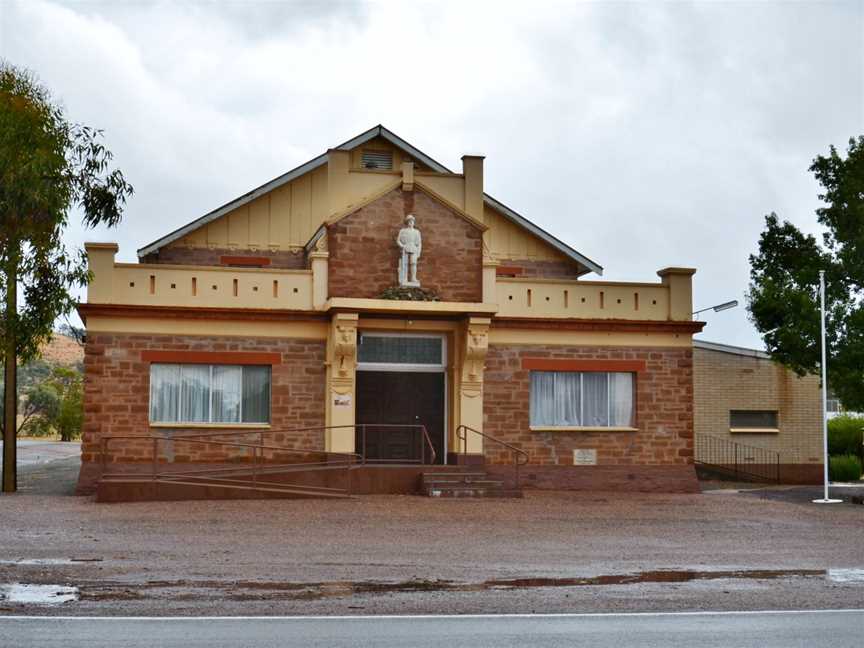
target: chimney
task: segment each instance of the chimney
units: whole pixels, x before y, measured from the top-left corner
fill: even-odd
[[[484,188],[483,172],[484,156],[466,155],[462,157],[464,181],[464,210],[467,214],[481,223],[484,222],[483,198]]]
[[[328,203],[329,210],[328,219],[348,207],[350,198],[348,185],[350,162],[350,151],[338,149],[329,149],[327,153],[328,157],[327,179]]]

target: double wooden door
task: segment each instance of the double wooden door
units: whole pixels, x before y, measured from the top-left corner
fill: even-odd
[[[421,424],[425,426],[436,453],[435,463],[444,463],[445,391],[445,373],[436,372],[358,371],[356,386],[357,401],[355,414],[357,423],[367,425],[357,427],[355,446],[358,452],[365,452],[367,462],[377,461],[391,463],[424,461],[430,463],[430,452],[419,428],[409,426]]]

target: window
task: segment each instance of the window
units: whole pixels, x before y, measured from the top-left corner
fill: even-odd
[[[635,427],[635,377],[634,373],[610,372],[580,372],[532,371],[530,386],[530,426],[571,427]]]
[[[358,347],[358,362],[365,364],[398,364],[443,365],[443,338],[439,337],[404,336],[361,334]]]
[[[150,369],[150,421],[157,423],[267,423],[270,419],[270,402],[271,370],[270,366],[237,365],[170,364],[153,363]]]
[[[391,151],[364,150],[362,153],[362,167],[368,169],[392,170],[393,166],[393,155]]]
[[[778,430],[778,412],[775,410],[730,410],[730,429]]]

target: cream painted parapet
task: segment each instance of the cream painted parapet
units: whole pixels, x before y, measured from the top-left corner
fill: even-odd
[[[312,251],[308,253],[312,274],[312,305],[315,310],[324,310],[328,299],[329,264],[328,240],[325,232],[315,243]]]
[[[290,310],[313,310],[313,274],[311,270],[295,270],[209,266],[191,266],[160,264],[136,264],[114,263],[117,244],[87,243],[88,264],[92,276],[88,288],[88,304],[104,304],[134,306],[155,306]]]
[[[88,259],[88,268],[91,275],[87,289],[88,302],[111,303],[113,288],[113,273],[115,262],[115,256],[120,247],[115,243],[85,242],[85,249]]]
[[[338,313],[333,315],[328,333],[326,371],[327,383],[325,414],[327,429],[325,439],[325,450],[332,452],[355,452],[355,398],[357,351],[357,326],[359,318],[358,313]]]
[[[496,284],[497,280],[497,269],[500,265],[499,261],[485,256],[482,263],[482,299],[484,303],[497,303],[497,297]]]
[[[692,276],[697,272],[694,268],[668,267],[656,272],[661,278],[663,285],[667,286],[670,294],[669,307],[669,320],[692,320],[693,307],[692,302]]]
[[[458,402],[455,420],[457,426],[464,425],[481,432],[483,431],[483,380],[485,368],[485,361],[488,350],[491,318],[469,317],[465,323],[461,353],[461,364],[459,374]],[[458,439],[452,439],[451,446],[461,453],[464,449],[468,454],[483,455],[483,441],[482,436],[468,432],[466,449]]]
[[[683,268],[667,268],[658,272],[662,279],[662,283],[593,282],[586,281],[531,278],[498,277],[495,282],[499,317],[528,318],[534,317],[572,319],[604,319],[650,321],[690,321],[692,309],[692,275],[696,270]]]

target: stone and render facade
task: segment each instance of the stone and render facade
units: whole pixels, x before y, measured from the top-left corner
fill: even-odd
[[[150,461],[151,436],[166,440],[163,460],[207,463],[219,460],[219,450],[207,447],[197,453],[171,438],[194,431],[218,432],[228,438],[259,433],[286,448],[337,453],[357,452],[354,433],[358,335],[368,332],[439,335],[446,339],[446,434],[449,461],[484,462],[492,474],[503,469],[509,460],[494,442],[470,431],[474,429],[523,449],[531,459],[523,471],[529,485],[548,488],[696,491],[693,463],[693,335],[702,324],[690,321],[692,269],[666,268],[655,283],[620,283],[580,280],[581,275],[603,269],[483,193],[483,158],[464,157],[462,173],[451,173],[380,126],[140,250],[138,264],[114,263],[114,244],[87,244],[93,280],[80,310],[87,326],[84,424],[80,492],[92,492],[103,460],[131,463]],[[272,367],[271,417],[267,425],[166,425],[149,422],[149,370],[151,362],[265,364]],[[567,371],[622,371],[636,374],[635,427],[532,429],[528,422],[530,370],[545,368]],[[423,287],[438,294],[439,302],[420,302],[380,299],[381,292],[395,283],[398,254],[394,237],[408,212],[415,215],[424,240],[419,272]],[[364,170],[359,153],[365,145],[392,151],[392,170]],[[575,449],[595,450],[596,465],[573,465]],[[114,439],[108,457],[100,455],[105,438],[128,436],[140,439]],[[459,455],[459,426],[470,428]]]
[[[761,351],[696,340],[693,351],[694,377],[694,429],[697,434],[728,440],[749,446],[771,450],[780,453],[780,480],[789,483],[821,483],[823,478],[821,401],[819,376],[813,375],[801,377],[771,359],[769,355]],[[731,410],[768,410],[777,412],[779,425],[776,429],[757,431],[731,428],[730,415]]]

